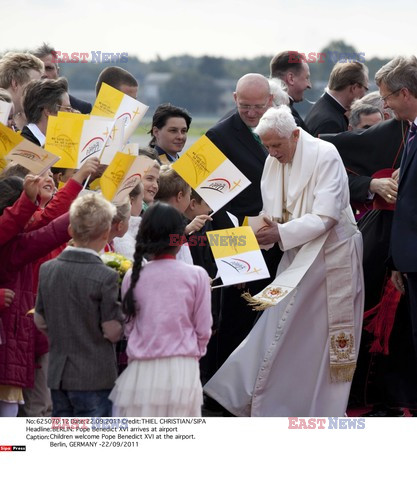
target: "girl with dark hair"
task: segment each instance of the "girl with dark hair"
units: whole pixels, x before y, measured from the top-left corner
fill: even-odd
[[[200,267],[189,265],[174,258],[180,247],[179,239],[184,233],[184,223],[182,215],[172,206],[157,202],[144,213],[137,237],[133,268],[125,275],[122,286],[123,309],[128,318],[125,331],[128,338],[127,353],[130,364],[118,379],[110,397],[113,403],[115,416],[147,416],[156,417],[201,416],[202,394],[198,360],[206,353],[206,346],[210,337],[212,325],[210,284],[208,274]],[[151,260],[143,266],[144,257]],[[159,294],[160,298],[155,300],[155,294]]]

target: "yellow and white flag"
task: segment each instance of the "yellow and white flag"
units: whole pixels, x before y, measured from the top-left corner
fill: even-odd
[[[0,159],[3,159],[0,163],[0,171],[11,163],[21,165],[26,168],[32,173],[38,175],[42,174],[58,161],[59,157],[47,151],[26,139],[11,129],[0,123]]]
[[[154,164],[155,161],[145,156],[130,155],[122,152],[117,152],[114,158],[103,174],[100,180],[100,185],[103,196],[108,200],[117,205],[122,203],[133,188],[140,182],[142,178]]]
[[[101,87],[92,110],[91,114],[116,119],[123,119],[125,125],[123,142],[126,143],[137,127],[149,108],[149,106],[145,105],[137,100],[112,87],[105,83],[103,83]]]
[[[0,100],[0,123],[7,126],[8,124],[8,120],[11,109],[13,105],[12,103],[6,102],[2,100]]]
[[[125,145],[122,151],[125,153],[132,155],[139,155],[139,144],[137,143],[129,143]]]
[[[100,163],[108,166],[118,151],[123,151],[124,142],[124,136],[125,124],[124,119],[120,118],[115,121],[109,136],[104,150],[100,159]],[[129,151],[124,153],[130,153]]]
[[[66,112],[59,112],[57,116],[49,116],[46,137],[45,148],[61,157],[59,162],[54,166],[64,168],[80,168],[85,160],[94,156],[100,158],[110,135],[114,124],[114,120],[105,118]]]
[[[191,146],[177,161],[173,163],[172,168],[203,198],[213,211],[217,211],[251,184],[251,183],[225,155],[209,140],[207,136],[203,135],[200,139]]]
[[[206,232],[207,237],[218,269],[218,274],[221,278],[224,285],[230,285],[249,282],[271,277],[261,252],[255,236],[251,227],[238,227],[236,228],[226,229]]]

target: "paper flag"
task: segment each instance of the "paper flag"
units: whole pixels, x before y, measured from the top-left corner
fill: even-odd
[[[137,143],[129,143],[125,145],[123,149],[123,153],[126,153],[130,155],[139,155],[139,144]]]
[[[245,283],[270,277],[269,272],[251,227],[238,227],[238,228],[210,231],[206,232],[207,237],[218,269],[218,274],[221,278],[224,285],[231,285],[241,283]]]
[[[154,165],[154,161],[146,156],[141,156],[129,155],[118,151],[115,157],[105,171],[100,180],[100,184],[103,196],[110,201],[117,205],[123,202],[132,189],[138,184],[141,179]]]
[[[104,151],[103,151],[100,159],[100,163],[105,165],[109,165],[112,160],[117,152],[123,150],[123,142],[124,136],[125,124],[124,119],[120,118],[116,120],[110,132]],[[102,118],[100,117],[94,117],[97,118]]]
[[[93,156],[100,157],[104,149],[114,124],[114,120],[98,117],[94,117],[66,112],[57,116],[50,116],[48,120],[45,148],[61,157],[59,162],[54,166],[64,168],[79,168],[85,160]]]
[[[149,107],[118,90],[104,83],[103,82],[91,113],[99,116],[117,119],[123,119],[125,123],[124,140],[125,144],[135,130],[146,113]]]
[[[26,139],[11,129],[0,123],[0,158],[2,158],[0,169],[4,169],[8,163],[19,164],[28,169],[31,173],[39,175],[42,174],[58,161],[59,157],[54,155]]]
[[[264,221],[265,215],[258,215],[260,216],[245,217],[242,225],[244,226],[248,226],[252,228],[255,234],[262,229],[268,226],[268,224]],[[259,245],[260,249],[267,250],[268,250],[273,247],[274,244],[268,244],[266,245]]]
[[[227,211],[226,212],[234,227],[238,227],[239,226],[239,222],[237,217],[231,213]]]
[[[200,139],[191,146],[171,167],[203,198],[213,211],[217,211],[251,184],[251,183],[217,147],[204,135]]]
[[[8,120],[11,109],[13,105],[12,103],[6,102],[2,100],[0,100],[0,123],[7,126],[8,124]]]

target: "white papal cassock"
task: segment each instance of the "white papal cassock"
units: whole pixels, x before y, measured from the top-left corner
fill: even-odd
[[[271,156],[267,158],[261,184],[265,212],[283,223],[279,224],[280,246],[284,252],[277,274],[287,271],[296,255],[310,265],[295,289],[277,305],[269,308],[263,313],[248,336],[204,387],[204,391],[236,416],[343,416],[346,410],[351,381],[331,381],[330,354],[337,371],[337,353],[334,349],[336,342],[346,348],[346,342],[338,333],[342,327],[352,341],[350,352],[354,362],[357,357],[361,334],[363,309],[362,237],[356,226],[349,204],[348,180],[341,158],[332,144],[314,138],[300,129],[300,136],[292,163],[283,165]],[[307,255],[322,241],[314,261]]]

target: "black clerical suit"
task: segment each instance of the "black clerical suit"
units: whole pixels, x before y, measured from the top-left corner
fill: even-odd
[[[237,217],[241,226],[244,216],[257,216],[262,209],[262,199],[260,187],[260,182],[267,153],[266,149],[242,120],[238,111],[211,128],[206,135],[245,176],[253,183],[233,199],[213,217],[213,229],[220,229],[234,227],[226,212],[230,212]],[[247,289],[252,294],[258,293],[270,283],[270,279],[247,283],[244,291],[235,286],[223,287],[222,292],[218,348],[218,368],[220,366],[251,330],[257,315],[240,295]],[[274,248],[266,252],[262,251],[270,273],[271,277],[275,278],[277,266],[282,254],[276,245]]]
[[[330,95],[326,91],[313,106],[310,111],[306,116],[305,123],[311,135],[317,137],[321,134],[326,133],[338,133],[347,131],[348,127],[348,119],[345,114],[346,109]]]
[[[294,102],[291,98],[289,107],[290,105],[291,112],[295,121],[297,126],[301,127],[301,128],[309,133],[310,133],[305,123],[298,112],[295,108],[294,106]]]

